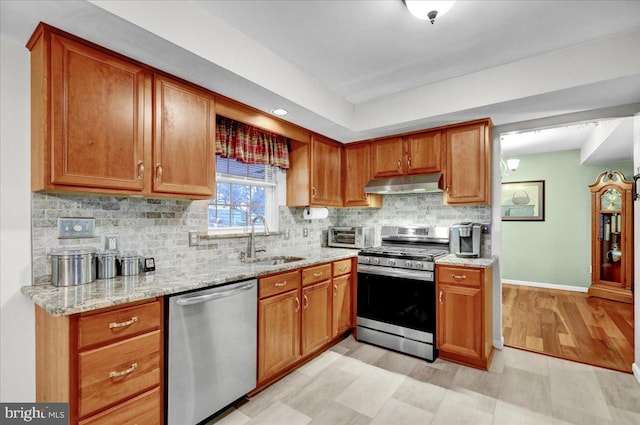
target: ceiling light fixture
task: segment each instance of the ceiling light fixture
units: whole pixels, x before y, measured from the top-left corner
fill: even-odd
[[[271,113],[278,116],[283,116],[288,114],[288,111],[282,108],[273,108],[275,109],[271,109]]]
[[[417,18],[423,20],[429,20],[433,25],[436,18],[444,15],[453,5],[456,1],[436,1],[414,0],[403,0],[403,1],[410,12],[412,14]]]

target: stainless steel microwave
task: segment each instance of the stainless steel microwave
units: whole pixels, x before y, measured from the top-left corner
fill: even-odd
[[[353,248],[362,249],[373,245],[373,228],[363,227],[346,227],[332,226],[328,228],[328,246],[332,247]]]

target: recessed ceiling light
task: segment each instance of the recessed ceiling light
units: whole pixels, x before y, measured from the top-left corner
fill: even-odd
[[[271,113],[275,114],[273,115],[283,116],[288,114],[288,111],[282,108],[273,108],[275,109],[271,109]]]

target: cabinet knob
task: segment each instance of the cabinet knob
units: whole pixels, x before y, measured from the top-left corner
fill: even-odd
[[[145,167],[144,166],[143,161],[139,160],[141,161],[138,161],[138,180],[142,180],[144,176]]]
[[[156,180],[157,182],[161,182],[162,181],[163,169],[162,165],[159,163],[157,163],[156,166]]]

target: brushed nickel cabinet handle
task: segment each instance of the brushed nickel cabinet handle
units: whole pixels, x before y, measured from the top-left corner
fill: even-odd
[[[312,274],[314,275],[312,276],[316,277],[320,277],[324,274],[321,272],[316,272]]]
[[[398,169],[401,170],[401,160],[398,160],[397,165]]]
[[[334,284],[334,296],[338,296],[337,295],[338,288],[336,284]]]
[[[133,316],[131,319],[123,322],[113,322],[109,324],[109,329],[124,327],[129,326],[137,322],[138,321],[137,316]]]
[[[466,275],[458,275],[452,274],[451,277],[456,280],[462,280],[466,279]]]
[[[444,303],[442,301],[443,292],[441,290],[439,293],[439,302],[440,304]]]
[[[312,198],[315,199],[317,195],[317,190],[315,186],[313,186],[312,189]]]
[[[163,168],[161,164],[157,162],[156,167],[156,180],[157,182],[161,182],[162,180],[163,172]]]
[[[410,170],[411,166],[411,160],[410,156],[407,160],[407,166]]]
[[[309,301],[307,295],[302,296],[304,297],[304,301],[303,308],[306,309],[307,309],[309,305]]]
[[[295,300],[297,305],[295,310],[293,311],[298,312],[300,309],[300,301],[298,297],[295,297]]]
[[[281,282],[276,282],[275,285],[277,287],[282,287],[286,286],[287,282],[288,281],[285,281]]]
[[[142,180],[144,176],[145,168],[143,162],[142,160],[138,161],[138,180]]]
[[[127,375],[136,370],[138,366],[137,363],[133,363],[129,368],[122,371],[111,371],[109,374],[109,378],[119,377]]]

